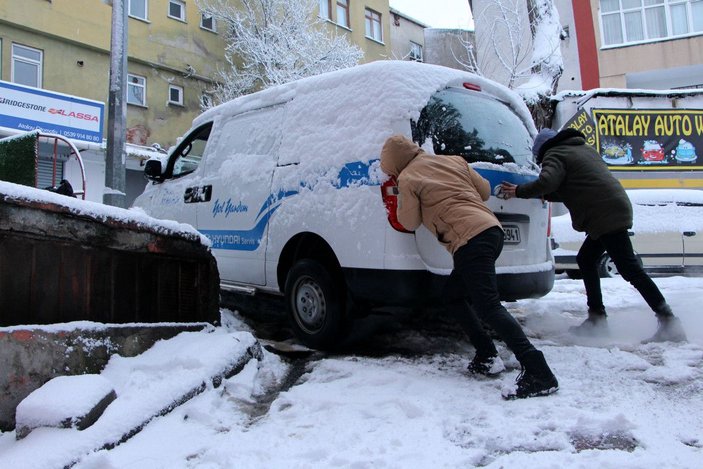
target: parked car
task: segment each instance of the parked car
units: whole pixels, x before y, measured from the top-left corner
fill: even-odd
[[[192,128],[172,151],[165,166],[157,159],[146,162],[145,174],[152,182],[134,204],[153,216],[191,224],[210,239],[219,268],[222,289],[242,295],[283,295],[296,334],[310,347],[325,348],[340,342],[355,314],[379,307],[420,306],[440,303],[442,287],[453,265],[451,256],[425,227],[409,234],[396,220],[397,185],[380,170],[379,154],[387,136],[403,133],[434,154],[459,153],[497,189],[503,179],[519,183],[536,179],[530,147],[535,130],[529,112],[517,95],[498,84],[466,72],[416,62],[379,61],[274,87],[224,103],[195,118]],[[499,289],[503,300],[542,296],[551,290],[554,277],[553,260],[548,241],[549,206],[539,199],[505,200],[492,196],[488,203],[506,229],[505,247],[497,263]]]
[[[633,226],[630,232],[631,240],[636,253],[646,270],[653,272],[674,273],[703,272],[703,191],[686,189],[639,189],[626,191],[633,204]],[[552,218],[552,233],[558,246],[554,251],[556,272],[565,272],[572,278],[581,277],[575,257],[586,235],[573,230],[569,213]],[[599,271],[601,277],[612,277],[618,275],[617,268],[606,252],[600,260]]]

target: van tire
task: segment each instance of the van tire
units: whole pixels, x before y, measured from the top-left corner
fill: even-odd
[[[340,342],[349,332],[350,320],[347,311],[344,292],[340,282],[334,282],[335,276],[318,261],[311,259],[301,259],[294,264],[287,276],[285,286],[286,309],[293,328],[299,339],[308,347],[319,349],[329,349]]]
[[[598,273],[601,278],[610,278],[617,277],[620,275],[617,268],[615,264],[606,252],[599,260],[598,265]]]

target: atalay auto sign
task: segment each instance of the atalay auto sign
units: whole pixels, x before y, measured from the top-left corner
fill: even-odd
[[[703,110],[697,109],[602,109],[592,108],[589,114],[585,109],[579,112],[564,125],[581,131],[585,134],[589,144],[594,146],[605,162],[614,170],[674,169],[703,170]]]
[[[102,135],[104,112],[104,103],[6,82],[0,80],[0,127],[26,131],[39,130],[43,133],[57,134],[70,139],[96,143],[102,143]]]

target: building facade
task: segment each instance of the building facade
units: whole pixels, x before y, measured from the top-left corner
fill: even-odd
[[[425,37],[424,32],[427,26],[421,22],[395,9],[390,9],[389,20],[389,24],[391,39],[391,54],[389,58],[396,60],[413,60],[423,62],[425,61]]]
[[[189,128],[194,117],[201,112],[203,101],[207,102],[222,70],[226,67],[224,25],[200,13],[195,0],[124,0],[129,16],[127,24],[128,41],[126,138],[127,202],[131,202],[144,188],[141,163],[152,154],[151,147],[167,149]],[[98,0],[0,0],[0,81],[63,94],[76,98],[97,101],[108,105],[112,14],[111,2]],[[389,9],[388,0],[320,0],[319,15],[327,20],[327,26],[333,33],[345,35],[364,52],[363,62],[389,58],[390,52]],[[105,162],[104,142],[93,144],[77,141],[94,187],[87,191],[89,200],[102,201],[102,191],[98,185],[104,184]],[[0,128],[0,137],[11,135],[18,130]],[[103,135],[107,135],[107,119],[102,119]]]
[[[564,25],[569,25],[572,46],[570,50],[564,50],[566,82],[561,84],[562,89],[580,89],[569,85],[570,77],[578,77],[582,83],[582,89],[605,88],[650,89],[674,89],[703,87],[703,0],[554,0]]]

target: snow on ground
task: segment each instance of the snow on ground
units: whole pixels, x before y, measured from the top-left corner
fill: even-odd
[[[703,324],[699,305],[703,303],[703,278],[657,277],[656,281],[687,329],[689,344],[639,344],[655,331],[656,320],[636,291],[620,278],[602,280],[605,301],[610,317],[610,338],[579,340],[565,332],[584,318],[585,298],[581,281],[559,278],[547,297],[506,304],[546,356],[560,382],[560,391],[552,396],[505,402],[500,395],[501,388],[513,382],[518,373],[516,360],[501,346],[501,353],[510,370],[497,379],[473,378],[464,372],[472,351],[463,341],[439,351],[421,331],[392,332],[389,340],[417,353],[315,355],[292,362],[265,351],[261,362],[254,361],[218,388],[211,388],[168,414],[155,419],[138,434],[124,444],[83,457],[76,469],[146,468],[299,468],[344,467],[360,468],[571,467],[630,468],[696,468],[703,459]],[[48,449],[41,438],[15,441],[14,432],[0,434],[0,467],[14,461],[2,458],[28,456]],[[139,380],[149,380],[149,373],[130,374],[125,360],[115,359],[108,366],[112,375],[136,389]],[[250,331],[246,323],[224,311],[227,332]],[[131,419],[130,409],[124,409],[121,417],[108,412],[102,418]],[[167,369],[155,369],[156,374],[168,373]],[[194,338],[206,333],[188,333]]]

